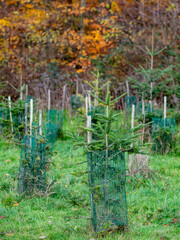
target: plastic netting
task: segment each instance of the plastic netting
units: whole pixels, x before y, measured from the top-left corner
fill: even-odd
[[[90,152],[87,153],[88,169],[88,175],[90,192],[91,212],[91,218],[93,227],[95,231],[102,231],[110,227],[117,226],[119,227],[128,225],[127,210],[126,196],[125,185],[126,178],[125,161],[125,157],[124,153],[114,150],[108,151],[108,157],[106,157],[106,151],[102,151]]]
[[[14,127],[14,137],[20,140],[22,140],[24,135],[25,125],[25,109],[16,109],[16,111],[12,111],[13,129]]]
[[[1,107],[0,110],[0,131],[3,131],[3,129],[5,126],[5,122],[7,119],[7,110],[6,109]]]
[[[48,146],[52,149],[55,142],[56,136],[57,136],[58,126],[57,124],[48,123],[45,127],[45,132],[44,130],[46,137],[46,139]]]
[[[153,123],[152,124],[152,143],[153,141],[152,151],[157,153],[164,154],[168,153],[173,151],[175,147],[175,141],[176,143],[175,134],[176,128],[175,119],[173,118],[165,118],[167,119],[159,118],[152,118]]]
[[[31,103],[30,102],[31,99],[35,100],[36,99],[32,96],[26,96],[25,98],[25,102],[27,103]]]
[[[139,102],[136,107],[136,113],[139,115],[143,114],[142,113],[142,102]],[[151,111],[150,103],[144,103],[144,107],[145,113],[146,114],[150,112],[151,112]],[[151,110],[153,111],[155,110],[153,109]]]
[[[12,132],[12,130],[11,125],[13,128],[13,136],[17,139],[22,140],[23,136],[24,136],[25,120],[25,109],[23,105],[19,106],[20,105],[15,105],[11,110],[12,120],[12,124],[10,118],[10,113],[9,108],[1,108],[0,111],[0,128],[2,132],[6,135],[7,135]]]
[[[61,129],[62,129],[63,121],[63,111],[61,110],[51,109],[47,111],[47,119],[48,123],[58,125],[58,128]]]
[[[100,139],[97,134],[97,132],[98,134],[100,130],[96,127],[96,125],[98,121],[98,114],[102,114],[105,115],[105,108],[101,106],[97,106],[99,107],[91,107],[91,111],[88,112],[88,116],[91,116],[91,120],[92,128],[96,130],[96,134],[92,133],[92,138],[93,140],[97,140]]]
[[[70,102],[72,110],[76,110],[82,106],[82,102],[79,96],[73,95],[72,95],[70,99]]]
[[[131,109],[132,109],[132,108],[133,103],[136,107],[137,103],[137,97],[135,96],[125,96],[125,108],[126,110]]]
[[[47,160],[51,157],[56,137],[58,126],[57,124],[48,123],[44,126],[42,128],[43,135],[41,136],[38,135],[39,128],[40,127],[33,123],[33,136],[28,135],[24,136],[22,144],[21,153],[21,157],[19,173],[18,190],[19,194],[21,197],[25,195],[31,195],[32,193],[43,192],[46,190],[46,168]]]
[[[39,139],[33,136],[24,136],[23,141],[21,152],[21,156],[19,172],[18,183],[18,191],[20,196],[32,194],[34,192],[40,191],[44,192],[46,189],[46,165],[48,153],[48,148],[47,150],[45,140],[43,137]]]

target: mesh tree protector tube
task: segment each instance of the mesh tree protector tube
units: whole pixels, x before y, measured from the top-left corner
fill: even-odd
[[[133,104],[134,105],[136,106],[137,104],[137,97],[135,96],[125,96],[125,109],[128,110],[126,109],[131,109]]]
[[[46,146],[43,136],[42,138],[38,139],[33,136],[27,136],[29,135],[23,137],[23,143],[21,153],[21,157],[19,173],[18,182],[18,190],[20,197],[31,194],[35,192],[44,192],[46,189],[46,171],[47,153]]]
[[[118,227],[122,226],[124,227],[128,225],[127,210],[126,194],[125,185],[126,178],[125,161],[125,155],[121,151],[115,150],[108,151],[108,159],[106,150],[102,151],[90,152],[87,153],[88,169],[88,174],[90,194],[91,212],[91,218],[93,227],[96,232],[102,231],[110,227],[116,226]]]
[[[161,154],[166,154],[174,151],[176,143],[175,133],[176,129],[175,119],[173,118],[164,118],[166,119],[160,118],[152,118],[153,123],[152,124],[152,143],[153,141],[152,151]]]

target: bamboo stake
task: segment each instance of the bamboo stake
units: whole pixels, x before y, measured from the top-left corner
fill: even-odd
[[[13,128],[13,122],[11,108],[11,98],[9,95],[8,97],[9,109],[10,115],[11,129],[12,135],[14,131]]]

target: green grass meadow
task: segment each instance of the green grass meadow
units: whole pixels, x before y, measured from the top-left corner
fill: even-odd
[[[90,199],[88,185],[86,155],[82,148],[75,149],[71,140],[57,140],[54,149],[54,155],[52,159],[52,164],[47,173],[49,186],[45,195],[28,197],[20,200],[17,191],[20,156],[21,149],[1,138],[0,141],[0,239],[27,240],[41,239],[54,240],[90,240],[94,239],[119,240],[123,239],[132,240],[146,240],[150,239],[167,240],[176,240],[180,239],[180,223],[178,220],[180,216],[180,159],[177,155],[150,156],[150,168],[152,171],[147,178],[140,176],[127,177],[126,186],[128,209],[128,228],[123,232],[119,230],[113,230],[97,235],[93,231],[90,216]]]

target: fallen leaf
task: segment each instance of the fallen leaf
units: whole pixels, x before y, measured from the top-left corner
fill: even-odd
[[[178,219],[176,218],[174,218],[171,223],[173,224],[178,222]]]
[[[18,206],[19,204],[20,203],[17,203],[13,204],[13,206]]]
[[[6,162],[10,162],[10,160],[8,159],[6,160],[4,161]]]
[[[14,236],[14,234],[10,233],[5,233],[6,236]]]
[[[0,216],[0,219],[5,219],[5,216],[1,215],[3,216]]]
[[[168,224],[164,224],[163,226],[170,226]]]
[[[71,210],[76,211],[78,210],[78,208],[74,208]]]

